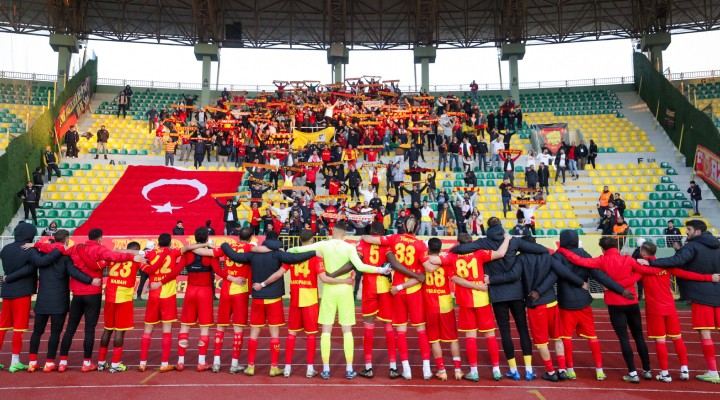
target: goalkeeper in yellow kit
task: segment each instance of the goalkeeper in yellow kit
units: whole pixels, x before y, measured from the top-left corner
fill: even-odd
[[[353,286],[346,284],[326,284],[323,288],[323,294],[320,305],[318,322],[322,325],[321,343],[321,355],[323,366],[322,379],[330,379],[330,370],[329,365],[331,341],[331,333],[336,313],[343,332],[343,345],[347,365],[346,370],[346,379],[352,379],[358,375],[353,369],[354,340],[351,329],[356,322],[355,315],[355,307],[353,295]],[[344,241],[346,230],[346,225],[344,221],[340,221],[335,224],[332,239],[300,247],[292,248],[289,252],[303,252],[313,250],[322,253],[326,271],[329,275],[343,267],[349,261],[357,270],[366,273],[386,274],[390,272],[390,267],[375,267],[364,264],[358,256],[356,247]],[[341,279],[351,276],[347,273],[337,277]]]

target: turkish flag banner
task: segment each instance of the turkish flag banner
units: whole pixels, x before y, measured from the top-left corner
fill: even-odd
[[[93,212],[88,220],[74,231],[73,235],[86,235],[91,229],[100,228],[105,236],[134,235],[157,235],[163,233],[171,233],[177,222],[181,219],[188,235],[192,235],[196,228],[205,226],[206,220],[211,220],[213,228],[220,233],[224,229],[223,210],[216,203],[211,194],[218,193],[235,192],[241,181],[243,173],[237,172],[192,171],[179,168],[156,166],[129,166],[124,174],[106,198]]]

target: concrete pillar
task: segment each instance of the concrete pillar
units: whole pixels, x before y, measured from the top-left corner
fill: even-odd
[[[51,34],[50,36],[49,43],[54,51],[58,53],[57,73],[56,86],[56,90],[53,95],[56,100],[58,95],[63,91],[67,82],[68,78],[72,54],[77,54],[79,51],[78,38],[71,35]]]
[[[664,70],[663,63],[662,52],[667,49],[671,42],[671,33],[656,33],[652,34],[644,35],[641,40],[641,49],[645,52],[649,52],[651,62],[658,72],[662,74]]]
[[[341,43],[332,43],[330,47],[327,50],[327,60],[328,64],[332,65],[334,83],[340,83],[344,82],[343,66],[349,63],[349,49]]]
[[[414,61],[415,64],[421,64],[421,88],[425,91],[430,92],[429,64],[435,63],[436,55],[436,48],[432,47],[425,46],[421,47],[416,47],[413,49]]]
[[[211,69],[211,62],[215,61],[215,62],[219,61],[219,47],[215,44],[196,44],[194,47],[194,53],[198,61],[202,61],[203,65],[202,66],[201,94],[199,107],[203,107],[209,105],[210,101]]]
[[[525,43],[508,43],[501,46],[501,60],[505,61],[509,61],[510,87],[510,92],[509,94],[518,104],[520,95],[519,90],[519,76],[518,61],[523,59],[525,54]]]

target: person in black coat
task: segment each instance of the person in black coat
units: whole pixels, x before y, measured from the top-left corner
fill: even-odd
[[[44,184],[43,173],[41,167],[37,167],[33,173],[32,176],[33,186],[37,189],[38,193],[38,200],[41,196],[42,191]]]
[[[574,321],[574,324],[561,324],[561,333],[566,358],[568,362],[568,376],[572,378],[575,374],[572,368],[572,339],[574,331],[588,340],[588,345],[596,362],[596,375],[599,379],[605,375],[602,369],[602,358],[601,349],[595,329],[591,304],[593,300],[589,291],[577,286],[569,281],[560,278],[557,283],[557,295],[561,321]],[[568,261],[566,257],[557,252],[552,256],[559,261],[586,282],[592,278],[609,290],[629,298],[633,296],[631,292],[626,290],[601,270],[597,269],[589,269],[577,266]],[[567,249],[575,254],[584,258],[591,258],[593,257],[580,247],[579,238],[576,231],[569,229],[561,232],[559,238],[559,247]],[[564,328],[571,328],[573,331],[563,331]],[[578,315],[586,315],[579,319]]]
[[[51,324],[51,331],[48,343],[45,371],[49,372],[54,369],[53,361],[56,357],[61,335],[69,309],[70,302],[69,279],[71,277],[85,284],[99,286],[103,280],[99,278],[95,279],[79,270],[68,256],[61,256],[51,264],[35,268],[39,273],[39,284],[34,309],[35,314],[33,331],[30,341],[30,351],[31,359],[29,370],[37,370],[37,364],[32,361],[37,356],[42,336],[49,320]],[[64,250],[69,238],[69,231],[61,229],[55,233],[52,246],[60,251]],[[19,270],[5,277],[5,283],[11,283],[22,278],[25,271]]]
[[[350,191],[350,198],[359,201],[359,188],[362,184],[362,178],[360,174],[357,170],[355,166],[350,166],[350,170],[345,176],[344,181],[348,182],[348,186]]]
[[[489,296],[500,331],[505,356],[509,360],[515,360],[514,351],[514,346],[510,332],[509,316],[511,312],[520,336],[520,341],[522,352],[525,357],[532,356],[532,343],[529,336],[525,311],[524,296],[520,281],[516,281],[505,284],[488,286]],[[503,259],[488,262],[484,266],[486,274],[490,275],[503,273],[514,263],[518,250],[524,253],[543,254],[548,253],[548,249],[540,245],[513,238]],[[504,232],[501,221],[494,217],[488,220],[487,237],[479,239],[473,242],[454,247],[450,252],[458,254],[465,254],[480,250],[498,250],[504,239]],[[511,370],[506,376],[516,380],[520,379],[519,372]],[[525,375],[533,376],[529,372]]]
[[[35,226],[21,221],[14,230],[14,242],[7,245],[0,251],[0,258],[3,270],[4,280],[6,276],[12,276],[12,282],[4,282],[0,296],[2,300],[2,310],[0,310],[0,320],[8,324],[2,328],[13,328],[11,372],[27,369],[19,360],[21,349],[23,332],[27,330],[29,325],[28,318],[30,313],[31,297],[37,288],[37,278],[36,267],[45,267],[56,261],[61,255],[60,250],[54,250],[48,254],[43,254],[35,249],[23,250],[22,246],[32,242],[37,232]],[[0,346],[2,346],[7,329],[2,329],[0,333]]]
[[[80,139],[79,133],[75,129],[74,125],[69,128],[64,137],[64,142],[66,145],[66,154],[68,158],[77,158],[79,152],[78,148],[78,144]]]
[[[700,215],[699,210],[699,201],[702,200],[701,190],[694,180],[690,182],[690,186],[687,190],[693,203],[693,211],[695,216]]]
[[[585,281],[571,271],[559,261],[548,254],[534,254],[526,253],[518,256],[513,264],[509,269],[502,273],[486,276],[485,283],[491,286],[497,284],[511,283],[520,280],[521,282],[529,319],[545,320],[549,322],[548,317],[549,313],[554,312],[555,318],[559,318],[557,308],[552,304],[557,303],[557,296],[553,287],[559,276],[576,286],[587,290],[589,286]],[[547,343],[543,343],[548,332],[533,332],[533,339],[544,363],[551,360]],[[551,365],[542,378],[550,381],[567,380],[565,366],[561,364],[559,374],[556,374]],[[564,350],[560,339],[555,337],[555,349],[557,357],[564,357]],[[545,306],[548,314],[537,314],[534,310],[540,306]],[[534,244],[536,239],[531,236],[523,236],[521,240]]]
[[[545,191],[546,195],[549,195],[549,184],[550,174],[548,166],[541,162],[539,165],[537,173],[538,173],[538,182],[540,189]]]
[[[594,140],[590,140],[589,152],[588,157],[588,161],[592,166],[594,170],[596,168],[595,163],[596,158],[598,153],[598,147],[595,143]]]
[[[223,220],[225,223],[225,233],[228,235],[232,235],[235,231],[238,225],[238,217],[237,210],[239,205],[238,203],[234,203],[232,199],[227,200],[226,204],[221,203],[214,195],[215,199],[217,205],[223,209]]]
[[[537,171],[535,171],[534,166],[530,165],[527,169],[525,179],[526,179],[527,187],[530,188],[535,189],[537,184],[539,180],[539,176]]]
[[[184,235],[184,229],[183,222],[180,220],[178,220],[176,226],[173,228],[172,233],[174,235]]]
[[[23,203],[24,211],[24,218],[28,219],[31,215],[35,225],[39,225],[38,224],[36,213],[36,209],[40,200],[40,191],[34,186],[32,181],[28,181],[25,187],[18,192],[17,195],[18,198],[22,199]]]

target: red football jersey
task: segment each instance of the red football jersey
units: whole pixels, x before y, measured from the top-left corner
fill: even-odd
[[[388,250],[388,246],[374,245],[360,240],[357,245],[357,251],[362,255],[362,259],[365,264],[378,267],[384,265],[387,261],[386,254]],[[363,290],[369,293],[390,293],[390,282],[387,277],[378,274],[364,273],[362,279]]]
[[[441,256],[442,266],[448,266],[448,277],[458,276],[472,283],[484,283],[484,263],[491,260],[492,254],[492,250],[479,250],[473,253],[461,255],[452,253]],[[456,303],[462,307],[468,307],[472,308],[485,306],[489,304],[489,300],[488,293],[471,289],[456,285]]]
[[[453,302],[450,287],[450,277],[448,271],[449,267],[440,266],[434,272],[425,272],[426,279],[423,286],[424,290],[424,303],[426,312],[433,313],[446,313],[453,310]]]
[[[153,268],[149,265],[132,261],[127,261],[123,262],[112,262],[108,264],[109,268],[105,291],[105,302],[116,303],[133,302],[135,285],[138,268],[149,274],[153,272]]]
[[[224,269],[228,276],[239,277],[245,278],[246,281],[244,285],[239,285],[232,282],[223,282],[221,290],[221,296],[249,293],[249,287],[251,283],[251,269],[249,264],[237,263],[226,257],[224,252],[219,248],[213,249],[213,255],[218,258],[224,258]],[[239,253],[249,252],[255,245],[254,243],[231,243],[230,246],[233,250]]]
[[[302,307],[310,306],[318,303],[318,274],[325,273],[324,263],[323,259],[319,257],[314,257],[306,261],[293,265],[283,264],[282,268],[286,271],[290,270],[290,302],[291,306]]]
[[[181,257],[180,249],[162,248],[157,249],[146,253],[146,257],[149,261],[149,264],[156,269],[154,273],[150,275],[149,282],[164,282],[160,288],[149,291],[149,297],[162,298],[168,298],[177,295],[177,284],[175,278],[184,267],[184,262],[177,262],[178,258]]]
[[[399,263],[416,273],[422,274],[426,273],[422,264],[428,259],[427,251],[427,247],[424,242],[409,234],[394,234],[387,236],[380,237],[381,245],[386,246],[393,252]],[[392,285],[397,286],[403,284],[411,278],[404,275],[398,272],[394,272]],[[419,284],[406,289],[408,294],[418,291],[422,287]]]

